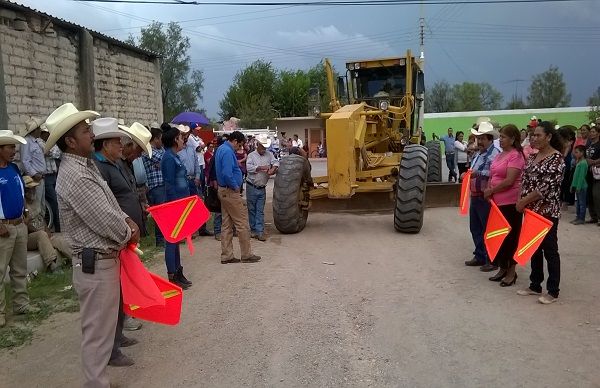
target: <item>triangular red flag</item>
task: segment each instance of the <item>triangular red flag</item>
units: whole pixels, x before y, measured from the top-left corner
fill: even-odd
[[[210,213],[201,199],[197,195],[188,197],[165,203],[151,207],[147,209],[150,213],[163,234],[165,239],[171,243],[176,243],[183,239],[187,239],[189,249],[191,254],[195,251],[191,242],[191,235],[199,229],[210,217]]]
[[[164,297],[149,273],[134,250],[136,248],[131,246],[122,250],[119,255],[121,266],[120,270],[121,274],[120,279],[124,305],[136,305],[145,308],[156,305],[160,305],[164,306],[165,302]]]
[[[161,293],[164,300],[164,304],[143,308],[137,305],[133,305],[124,303],[123,310],[125,313],[133,317],[153,322],[170,325],[176,325],[180,322],[183,293],[181,288],[152,273],[149,273],[153,281]]]
[[[526,208],[517,249],[514,256],[515,261],[521,265],[525,265],[530,260],[532,256],[539,247],[548,232],[549,232],[553,225],[551,221],[536,213]]]
[[[472,170],[470,169],[464,174],[462,182],[460,199],[459,208],[459,214],[463,215],[467,215],[469,213],[470,191],[470,186]]]
[[[491,261],[493,262],[503,242],[511,230],[511,226],[507,221],[494,201],[490,201],[491,205],[485,232],[484,239],[485,246]]]

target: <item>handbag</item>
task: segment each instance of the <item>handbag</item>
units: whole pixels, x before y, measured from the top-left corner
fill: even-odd
[[[592,177],[593,175],[594,180],[600,180],[600,166],[598,165],[591,167],[592,173]]]
[[[205,200],[205,204],[209,211],[215,213],[221,213],[221,203],[218,197],[218,190],[211,186],[207,186],[207,195]]]

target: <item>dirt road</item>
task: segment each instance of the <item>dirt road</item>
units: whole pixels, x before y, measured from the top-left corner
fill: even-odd
[[[598,279],[598,237],[600,230],[597,226],[573,226],[565,222],[560,226],[560,244],[563,261],[561,302],[548,306],[539,305],[534,297],[517,297],[516,288],[528,285],[529,268],[520,268],[517,287],[501,288],[476,268],[465,268],[463,261],[470,258],[471,245],[466,218],[459,217],[455,209],[427,209],[424,230],[418,235],[395,234],[389,214],[368,216],[311,214],[308,226],[302,234],[285,236],[273,232],[268,243],[252,242],[256,252],[265,257],[261,263],[220,265],[218,242],[211,238],[197,239],[196,258],[184,257],[184,265],[195,285],[185,293],[182,323],[174,328],[146,323],[141,331],[130,334],[141,343],[124,351],[137,361],[134,367],[110,370],[112,382],[124,387],[334,387],[338,386],[415,387],[600,387],[600,283]],[[80,334],[78,314],[55,315],[38,329],[32,344],[0,355],[3,387],[71,387],[80,384],[79,347]],[[159,262],[152,269],[162,275],[165,269]]]

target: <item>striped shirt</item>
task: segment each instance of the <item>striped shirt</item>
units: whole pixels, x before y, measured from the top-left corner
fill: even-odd
[[[121,210],[113,194],[94,163],[91,159],[71,154],[64,153],[58,174],[56,188],[61,226],[75,254],[79,254],[84,248],[92,248],[97,252],[104,255],[116,253],[124,247],[131,237],[131,230],[125,221],[128,216]]]

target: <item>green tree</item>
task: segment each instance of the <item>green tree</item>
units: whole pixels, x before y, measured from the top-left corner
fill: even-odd
[[[508,103],[506,107],[506,109],[510,110],[519,109],[526,109],[527,107],[526,103],[525,103],[521,97],[517,97],[513,96],[513,98]]]
[[[264,127],[271,124],[274,114],[272,102],[273,94],[277,76],[270,62],[266,62],[262,60],[257,60],[246,68],[238,72],[234,78],[233,84],[229,88],[220,102],[220,115],[222,119],[226,120],[232,117],[238,117],[241,121],[240,125],[247,128],[251,128]]]
[[[600,118],[600,87],[598,87],[592,96],[589,97],[587,103],[589,107],[590,105],[590,112],[588,113],[588,117],[590,121],[591,122],[595,122],[596,119]]]
[[[279,72],[274,89],[273,100],[274,109],[283,117],[304,116],[308,113],[308,92],[311,85],[309,74],[301,70],[293,71],[285,70]]]
[[[531,84],[529,88],[528,102],[529,108],[550,108],[565,107],[570,105],[571,98],[571,94],[567,92],[567,87],[559,68],[551,65],[549,69],[544,72],[534,76]]]
[[[190,57],[188,53],[190,46],[190,38],[183,35],[182,28],[175,22],[171,22],[165,27],[163,23],[154,22],[147,27],[141,29],[141,34],[136,41],[134,36],[129,36],[128,43],[161,55],[161,84],[164,120],[169,120],[182,111],[204,111],[198,107],[198,102],[203,99],[204,76],[201,70],[190,71]]]
[[[500,109],[501,103],[503,98],[501,93],[499,92],[488,83],[479,83],[466,82],[452,86],[452,91],[454,102],[454,109],[457,111],[469,111],[492,110]]]
[[[434,113],[450,112],[454,110],[455,100],[452,86],[447,81],[443,80],[434,83],[433,85],[426,94],[425,107],[427,113],[431,112]]]

